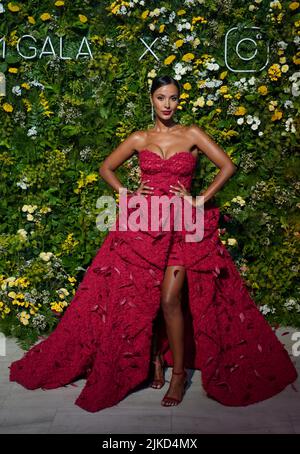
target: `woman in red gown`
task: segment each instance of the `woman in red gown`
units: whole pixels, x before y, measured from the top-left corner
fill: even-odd
[[[83,377],[87,379],[85,386],[75,403],[83,409],[93,412],[115,405],[131,391],[149,379],[154,347],[155,361],[155,375],[151,386],[158,388],[164,385],[163,365],[173,366],[170,385],[161,403],[165,406],[178,405],[182,400],[187,382],[186,368],[200,369],[202,385],[208,396],[225,405],[244,406],[272,397],[297,379],[297,372],[287,352],[251,298],[245,284],[229,253],[220,240],[218,228],[220,211],[212,202],[212,197],[236,171],[236,167],[224,151],[198,125],[183,126],[174,122],[173,117],[179,101],[180,89],[178,81],[168,76],[153,79],[150,97],[156,116],[154,129],[134,132],[107,157],[101,166],[100,175],[120,194],[127,193],[113,171],[134,153],[138,151],[142,183],[136,192],[126,198],[127,215],[134,215],[134,206],[129,204],[137,196],[142,196],[141,218],[153,215],[154,196],[175,197],[190,204],[193,222],[197,219],[199,198],[202,203],[203,229],[201,241],[188,241],[186,225],[177,231],[174,224],[175,218],[171,215],[169,229],[162,228],[162,218],[158,215],[159,227],[139,230],[119,228],[125,218],[117,217],[114,230],[110,231],[86,272],[70,304],[58,325],[48,338],[35,345],[19,360],[10,365],[10,380],[18,382],[28,389],[49,389],[63,386]],[[202,151],[220,170],[213,182],[198,198],[191,197],[190,190],[198,155]]]

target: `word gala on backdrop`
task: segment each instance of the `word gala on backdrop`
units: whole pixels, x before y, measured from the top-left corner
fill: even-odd
[[[16,44],[16,50],[19,55],[26,60],[33,59],[37,57],[41,59],[42,57],[50,55],[57,57],[63,60],[71,60],[73,57],[64,54],[64,38],[60,36],[57,44],[53,44],[53,40],[50,36],[46,36],[41,46],[37,46],[37,39],[31,35],[24,35],[19,38]],[[77,53],[75,59],[82,57],[86,57],[93,58],[89,43],[86,37],[83,37],[78,46]],[[6,60],[8,46],[7,43],[6,36],[0,37],[0,58]]]

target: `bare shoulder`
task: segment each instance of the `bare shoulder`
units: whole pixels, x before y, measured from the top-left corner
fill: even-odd
[[[140,130],[135,130],[137,131],[133,131],[126,139],[127,143],[130,143],[131,147],[136,150],[137,150],[141,147],[142,147],[146,137],[146,131]]]
[[[197,137],[202,136],[204,134],[206,134],[203,128],[202,128],[195,124],[193,124],[188,127],[189,129],[189,134],[191,134]]]

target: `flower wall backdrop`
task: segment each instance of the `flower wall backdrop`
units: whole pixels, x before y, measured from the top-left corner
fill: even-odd
[[[53,329],[74,295],[77,285],[107,234],[98,230],[96,224],[97,210],[96,201],[102,195],[112,195],[113,191],[99,175],[98,169],[105,157],[133,131],[152,127],[149,88],[154,75],[170,74],[180,82],[182,91],[177,118],[182,124],[198,124],[225,150],[238,167],[238,171],[214,198],[221,210],[220,237],[232,255],[258,306],[271,323],[300,326],[299,248],[300,230],[299,100],[300,92],[300,3],[288,1],[183,0],[179,1],[91,1],[87,0],[45,1],[29,0],[25,2],[0,2],[0,194],[1,223],[0,240],[0,329],[7,335],[15,335],[25,349]],[[196,195],[213,180],[219,170],[202,154],[192,192]],[[118,178],[131,190],[139,185],[138,159],[136,154],[117,170]]]

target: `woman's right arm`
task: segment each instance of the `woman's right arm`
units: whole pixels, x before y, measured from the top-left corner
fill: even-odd
[[[125,188],[116,176],[114,172],[115,170],[134,154],[135,150],[143,146],[143,131],[135,131],[128,136],[117,148],[111,152],[109,156],[105,158],[105,159],[99,168],[99,173],[102,178],[117,192],[122,192]]]

